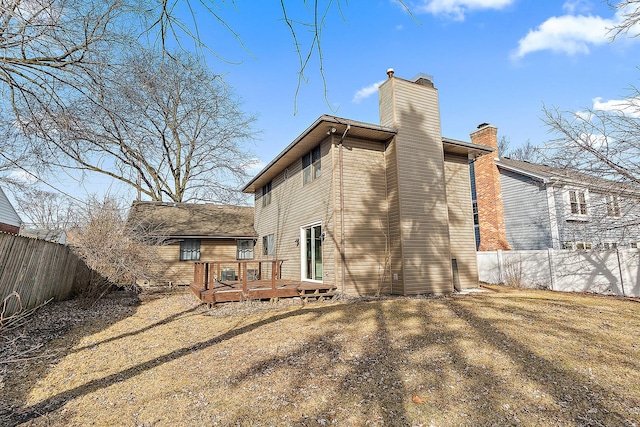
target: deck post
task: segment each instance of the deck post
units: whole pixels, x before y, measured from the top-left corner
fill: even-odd
[[[209,263],[205,263],[204,266],[204,289],[207,290],[209,289]]]
[[[277,262],[278,261],[274,260],[272,262],[272,273],[271,278],[272,290],[275,291],[276,287],[277,267]]]
[[[242,280],[243,290],[243,294],[247,295],[248,294],[247,283],[247,275],[246,277],[247,269],[247,264],[246,262],[242,262]],[[239,262],[238,267],[240,267],[240,263]]]
[[[258,262],[258,275],[257,279],[260,280],[262,279],[262,262]]]

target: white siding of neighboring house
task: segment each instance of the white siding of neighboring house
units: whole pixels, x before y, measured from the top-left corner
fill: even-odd
[[[549,210],[546,191],[543,185],[531,178],[509,171],[501,170],[501,184],[507,240],[513,250],[538,249],[544,249],[552,247],[551,229],[549,218]]]
[[[6,224],[17,227],[21,226],[22,222],[19,216],[13,207],[3,190],[0,187],[0,223]]]

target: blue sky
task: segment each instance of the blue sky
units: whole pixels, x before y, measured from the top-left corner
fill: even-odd
[[[443,136],[467,141],[478,124],[488,122],[498,127],[499,135],[509,137],[512,149],[528,141],[538,146],[552,138],[541,120],[543,105],[578,112],[587,107],[610,108],[629,94],[629,86],[638,84],[640,59],[640,38],[620,37],[610,44],[607,31],[619,18],[606,2],[598,0],[571,0],[567,2],[540,0],[406,0],[413,17],[395,0],[332,0],[321,38],[326,92],[320,72],[317,51],[312,57],[297,95],[299,64],[290,31],[284,22],[279,1],[238,1],[225,3],[215,10],[237,34],[242,42],[204,10],[195,10],[202,39],[217,55],[207,54],[207,62],[214,72],[222,74],[243,101],[245,111],[257,116],[255,127],[259,132],[250,147],[259,161],[256,173],[323,113],[379,124],[377,85],[385,79],[387,68],[394,67],[396,76],[410,79],[420,72],[432,75],[439,92]],[[82,186],[61,174],[58,188],[77,197],[96,192],[119,193],[133,199],[135,193],[103,176],[93,174]],[[300,0],[288,0],[288,18],[309,23],[313,15]],[[309,48],[310,34],[308,27],[297,26],[297,34],[303,53]],[[192,47],[193,43],[185,36],[181,41],[184,47]],[[323,8],[329,0],[318,0]],[[190,16],[181,10],[186,21]]]
[[[435,0],[407,1],[413,17],[395,0],[339,2],[344,20],[334,0],[322,32],[323,68],[327,86],[326,101],[317,55],[312,58],[306,73],[307,81],[302,84],[296,98],[298,62],[290,32],[283,21],[278,2],[236,2],[235,8],[223,8],[218,11],[240,37],[248,51],[244,50],[228,31],[199,12],[201,35],[224,61],[211,55],[207,62],[216,73],[222,73],[243,100],[245,110],[259,116],[255,126],[260,131],[253,150],[263,163],[267,163],[320,115],[329,114],[374,123],[379,123],[377,92],[374,85],[386,79],[385,69],[392,67],[398,77],[411,78],[420,72],[432,75],[439,92],[443,136],[466,140],[479,123],[488,122],[498,127],[499,135],[506,135],[514,148],[529,140],[538,146],[551,138],[541,120],[543,105],[573,111],[591,107],[606,108],[628,95],[629,86],[638,83],[640,59],[640,40],[622,37],[610,44],[607,31],[619,19],[606,3],[598,0],[556,1],[536,0]],[[308,22],[313,15],[298,1],[290,1],[287,12],[291,18]],[[309,31],[298,27],[298,34],[303,50],[308,49]],[[294,116],[294,99],[298,110]]]

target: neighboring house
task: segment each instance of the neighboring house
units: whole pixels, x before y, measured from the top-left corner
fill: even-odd
[[[468,162],[470,158],[492,151],[488,148],[441,137],[438,95],[430,76],[421,75],[410,81],[393,76],[393,70],[389,70],[387,79],[379,88],[381,125],[322,115],[243,188],[243,192],[255,194],[255,227],[258,234],[256,252],[261,258],[282,259],[281,278],[334,285],[341,292],[353,295],[391,294],[408,295],[451,292],[456,289],[476,287],[478,283]]]
[[[252,207],[203,204],[160,202],[136,202],[132,205],[128,219],[128,224],[146,235],[163,240],[166,244],[158,248],[164,271],[158,272],[161,282],[177,284],[189,284],[194,279],[194,261],[212,261],[246,259],[254,259],[254,247],[257,235],[253,227],[254,216]]]
[[[5,232],[14,234],[18,234],[23,223],[18,214],[10,202],[3,190],[0,187],[0,232]]]
[[[22,236],[40,239],[55,243],[66,244],[67,235],[65,231],[60,229],[53,230],[32,228],[22,228],[19,234]]]
[[[477,159],[473,164],[479,233],[479,251],[503,250],[570,249],[613,249],[618,247],[637,248],[640,241],[640,188],[626,185],[580,173],[533,163],[497,157],[493,154]],[[497,128],[485,124],[479,131],[492,136],[480,141],[477,137],[474,141],[497,149]]]

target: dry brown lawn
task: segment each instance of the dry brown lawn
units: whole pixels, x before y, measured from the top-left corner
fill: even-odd
[[[632,426],[640,424],[640,303],[620,298],[493,287],[493,292],[437,298],[394,298],[366,301],[254,303],[233,303],[209,310],[188,293],[142,295],[141,305],[128,305],[126,298],[108,298],[89,311],[68,302],[47,306],[30,321],[30,327],[3,339],[14,344],[38,330],[53,337],[21,360],[2,364],[0,425],[59,426],[113,425],[124,426],[324,426],[328,425],[351,426],[377,425],[398,426]],[[56,313],[67,321],[57,324]]]

